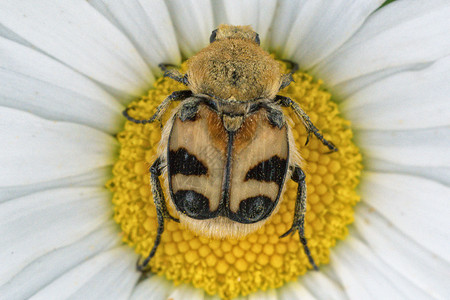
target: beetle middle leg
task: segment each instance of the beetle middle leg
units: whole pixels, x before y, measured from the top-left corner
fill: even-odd
[[[305,175],[303,171],[299,166],[295,166],[292,175],[291,179],[298,183],[297,198],[296,200],[294,217],[292,226],[287,232],[279,237],[282,238],[294,233],[298,230],[300,241],[303,245],[304,251],[310,263],[315,270],[318,270],[318,268],[314,261],[312,257],[308,246],[307,241],[304,235],[304,223],[306,211],[306,190]]]
[[[307,130],[308,136],[305,145],[308,144],[311,133],[315,135],[319,140],[333,152],[339,151],[338,149],[334,144],[327,140],[323,138],[323,136],[311,121],[309,117],[303,109],[296,103],[288,97],[277,95],[275,98],[275,103],[285,107],[289,107],[293,109],[296,114],[302,121]]]
[[[181,101],[193,95],[192,91],[188,90],[183,90],[179,91],[175,91],[170,95],[157,107],[156,111],[153,116],[149,119],[143,120],[139,120],[129,116],[128,111],[132,108],[126,108],[123,112],[124,117],[128,120],[138,124],[145,124],[154,122],[156,120],[160,120],[162,116],[165,112],[173,100],[174,101]]]
[[[154,202],[156,207],[158,226],[157,231],[157,235],[155,239],[154,244],[149,254],[141,264],[140,262],[140,258],[137,262],[137,269],[142,272],[145,271],[147,266],[149,262],[154,256],[156,252],[161,240],[161,236],[164,231],[164,219],[167,218],[177,222],[180,220],[171,216],[167,208],[165,201],[163,192],[159,178],[162,174],[163,164],[160,156],[152,165],[150,169],[151,177],[151,185]]]

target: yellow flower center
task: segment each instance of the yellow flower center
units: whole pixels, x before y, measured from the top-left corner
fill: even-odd
[[[230,239],[218,240],[198,236],[179,223],[166,219],[160,246],[150,264],[151,271],[177,283],[188,282],[212,295],[228,299],[266,289],[280,287],[286,282],[295,280],[311,268],[297,234],[282,238],[278,238],[292,226],[297,189],[297,184],[289,180],[279,210],[261,229],[241,239]],[[347,227],[353,220],[353,206],[360,200],[355,191],[362,167],[360,152],[352,141],[352,132],[348,121],[339,116],[337,105],[329,99],[332,95],[320,88],[321,82],[314,82],[311,76],[301,72],[293,75],[295,81],[280,93],[291,98],[301,105],[327,140],[331,141],[339,148],[338,152],[330,154],[328,148],[313,136],[305,147],[307,134],[305,128],[290,109],[283,110],[295,123],[292,129],[296,144],[304,161],[307,189],[307,210],[305,224],[305,233],[312,256],[318,265],[328,263],[330,248],[335,245],[337,239],[344,239],[348,232]],[[124,241],[135,248],[136,252],[145,257],[149,254],[155,240],[157,228],[157,216],[151,193],[149,168],[157,156],[157,149],[161,135],[160,123],[142,125],[127,121],[123,131],[116,135],[121,145],[120,155],[113,169],[114,178],[106,184],[114,194],[113,199],[115,213],[114,220],[121,225]],[[155,112],[155,108],[173,91],[185,89],[182,85],[170,79],[160,78],[147,95],[132,103],[132,117],[139,119],[147,119]],[[164,125],[171,113],[165,113]],[[166,202],[171,200],[166,194]]]

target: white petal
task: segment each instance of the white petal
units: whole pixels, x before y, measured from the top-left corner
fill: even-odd
[[[192,299],[193,300],[203,300],[205,292],[203,290],[197,289],[190,285],[186,284],[182,284],[178,286],[170,293],[170,294],[167,299],[176,300]]]
[[[370,171],[374,171],[382,173],[395,173],[411,175],[422,177],[438,182],[444,185],[450,186],[450,167],[437,167],[423,166],[423,167],[408,165],[403,165],[390,161],[386,161],[378,159],[371,157],[369,157],[366,161],[364,166],[366,170]]]
[[[450,225],[450,207],[448,204],[448,197],[450,194],[450,188],[429,180],[417,177],[394,174],[365,172],[360,187],[361,194],[364,202],[371,206],[408,237],[433,253],[450,262],[450,253],[448,250],[448,242],[450,239],[450,233],[448,229]]]
[[[94,169],[82,174],[39,183],[27,185],[18,185],[7,187],[0,187],[0,203],[12,199],[21,197],[33,193],[49,189],[64,187],[95,187],[104,186],[105,184],[111,177],[112,172],[111,167],[103,167]]]
[[[449,154],[450,144],[450,127],[440,127],[427,129],[402,131],[382,131],[362,130],[357,132],[357,142],[364,154],[369,158],[373,158],[404,165],[427,167],[450,167],[450,158]]]
[[[162,300],[167,299],[170,293],[173,288],[173,282],[169,281],[163,277],[155,275],[142,281],[137,285],[132,294],[130,298],[132,300],[148,299],[149,300]]]
[[[0,106],[0,136],[3,142],[3,147],[0,153],[0,164],[2,168],[0,175],[0,186],[5,187],[19,185],[26,185],[53,180],[85,173],[90,170],[110,165],[114,162],[114,152],[117,146],[117,142],[112,136],[83,125],[45,120],[24,112]]]
[[[49,55],[63,62],[83,74],[115,90],[137,96],[141,95],[154,79],[152,74],[136,50],[126,37],[85,1],[62,1],[42,0],[38,5],[21,0],[0,2],[0,17],[3,25],[18,34],[33,45]]]
[[[300,3],[289,1],[281,1],[280,6],[277,11],[274,20],[272,41],[271,46],[277,52],[281,51],[282,56],[293,60],[299,63],[302,68],[306,69],[310,68],[332,53],[357,31],[366,19],[383,1],[381,0],[368,0],[348,1],[344,0],[336,1],[304,1]]]
[[[213,12],[213,22],[215,30],[220,24],[226,24],[228,23],[227,18],[227,16],[225,8],[225,1],[219,0],[215,1],[211,1],[211,4]]]
[[[84,76],[63,64],[39,52],[6,39],[0,38],[0,84],[0,105],[11,107],[30,112],[48,119],[70,121],[87,125],[113,133],[118,131],[122,122],[121,113],[123,107],[110,95]]]
[[[23,45],[24,45],[28,47],[32,47],[32,45],[14,32],[7,28],[3,25],[0,22],[0,37],[2,37]]]
[[[411,66],[421,63],[434,61],[450,53],[450,40],[447,35],[450,30],[450,3],[445,0],[430,0],[428,1],[396,1],[380,9],[373,14],[356,34],[337,51],[319,64],[313,73],[324,80],[328,86],[334,86],[338,84],[364,75],[410,65]]]
[[[214,14],[220,16],[223,11],[223,18],[219,21],[216,20],[215,24],[216,26],[223,23],[234,25],[251,25],[254,30],[259,34],[261,41],[261,45],[263,46],[268,43],[266,42],[269,28],[270,26],[276,10],[276,6],[277,2],[274,0],[257,0],[245,1],[233,0],[231,1],[226,0],[222,1],[217,1],[213,2],[214,6]]]
[[[36,259],[54,250],[68,245],[90,233],[108,220],[112,213],[111,205],[109,201],[110,196],[105,189],[97,188],[63,188],[36,193],[21,198],[8,201],[0,204],[0,263],[2,267],[0,271],[0,283],[4,283],[23,268]]]
[[[180,64],[181,58],[176,38],[175,32],[166,4],[161,0],[146,1],[142,0],[116,1],[94,0],[89,3],[95,7],[120,29],[124,32],[139,52],[142,57],[154,72],[161,73],[158,64],[163,62],[176,64]]]
[[[398,129],[429,128],[450,125],[450,102],[448,98],[450,91],[450,55],[437,61],[428,67],[422,70],[404,72],[387,77],[364,88],[352,95],[341,104],[341,110],[352,122],[352,126],[359,129],[393,130]]]
[[[170,12],[173,23],[175,27],[178,42],[180,46],[183,56],[190,57],[209,44],[209,38],[214,27],[212,6],[210,0],[173,0],[166,2]]]
[[[333,86],[332,88],[333,94],[333,99],[337,102],[341,102],[352,96],[361,89],[362,89],[381,80],[387,79],[391,76],[395,76],[400,73],[408,72],[413,71],[419,71],[424,70],[429,67],[435,63],[435,61],[430,62],[426,62],[413,64],[391,68],[389,68],[372,73],[366,74]]]
[[[71,297],[75,299],[127,299],[130,295],[141,273],[136,270],[135,264],[137,257],[128,246],[123,246],[100,254],[80,265],[57,279],[52,283],[30,298],[34,300],[41,299],[65,299]]]
[[[338,283],[326,276],[325,271],[328,267],[321,267],[320,271],[316,272],[312,271],[300,277],[299,283],[309,290],[317,299],[336,299],[343,300],[347,299],[343,289]]]
[[[331,265],[334,269],[344,287],[346,292],[350,299],[428,299],[427,295],[396,272],[394,272],[383,262],[364,244],[353,236],[349,236],[342,245],[338,247],[330,254]]]
[[[371,249],[384,261],[389,265],[388,273],[392,268],[431,296],[438,299],[450,299],[450,289],[448,285],[448,278],[450,278],[450,264],[440,259],[431,253],[424,249],[402,234],[387,221],[383,218],[370,207],[361,203],[357,208],[355,215],[355,225]]]
[[[280,1],[278,2],[272,22],[271,29],[268,35],[269,48],[273,51],[285,57],[286,51],[286,45],[289,34],[297,17],[301,10],[300,8],[304,5],[300,0],[294,0],[290,1]]]
[[[0,287],[0,293],[4,299],[27,299],[39,290],[69,270],[75,267],[84,261],[100,253],[108,250],[118,245],[120,241],[117,224],[110,220],[85,237],[75,241],[70,245],[57,249],[38,258],[23,269],[15,276],[4,285]]]
[[[284,300],[300,299],[305,300],[314,300],[316,299],[304,286],[297,282],[292,282],[284,285],[284,286],[277,290],[278,296],[279,299]]]

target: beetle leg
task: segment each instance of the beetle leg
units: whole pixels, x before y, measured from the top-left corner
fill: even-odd
[[[307,143],[309,140],[309,135],[312,133],[326,146],[333,152],[339,151],[338,149],[334,144],[327,140],[323,138],[323,136],[311,121],[308,115],[302,110],[300,106],[291,99],[287,97],[278,95],[275,98],[275,102],[280,105],[285,107],[289,107],[293,109],[295,113],[302,121],[308,132],[308,136]]]
[[[278,127],[280,130],[285,124],[285,118],[283,113],[279,108],[275,108],[270,105],[265,106],[265,107],[267,111],[267,116],[270,123],[271,124]]]
[[[170,219],[176,222],[180,220],[170,215],[166,205],[164,196],[160,182],[159,178],[162,174],[162,171],[164,167],[161,157],[158,157],[155,161],[150,168],[151,178],[151,184],[154,201],[156,208],[161,211],[164,218]]]
[[[300,241],[303,246],[305,254],[306,254],[310,263],[315,270],[319,270],[313,259],[307,244],[307,241],[304,235],[304,222],[306,210],[306,190],[305,175],[301,168],[297,166],[295,166],[291,179],[298,183],[297,198],[296,200],[294,217],[292,226],[287,232],[279,237],[282,238],[294,233],[298,230]]]
[[[292,73],[287,73],[289,74],[283,74],[281,80],[281,84],[279,90],[279,91],[283,89],[288,86],[292,82],[294,82],[292,75]]]
[[[289,73],[285,74],[282,75],[282,82],[280,87],[279,90],[281,90],[286,87],[292,82],[294,82],[292,75],[293,74],[299,69],[299,68],[298,64],[292,61],[288,60],[281,60],[288,63],[291,65],[291,70]]]
[[[123,112],[123,114],[127,119],[128,120],[138,124],[145,124],[154,122],[156,120],[160,120],[162,116],[166,111],[172,101],[181,101],[193,95],[193,93],[189,90],[183,90],[179,91],[175,91],[170,95],[157,107],[156,111],[150,119],[144,120],[139,120],[129,116],[128,112],[131,108],[130,107],[126,108]]]
[[[191,99],[184,102],[178,114],[179,118],[183,122],[187,120],[194,120],[196,116],[198,111],[198,107],[200,102],[200,98],[191,98]]]
[[[290,60],[285,59],[281,59],[282,61],[290,64],[291,65],[291,69],[290,74],[292,74],[296,72],[297,70],[298,72],[299,67],[298,63],[295,62]]]
[[[164,231],[164,218],[168,218],[177,222],[179,222],[179,220],[170,215],[170,214],[165,203],[164,195],[162,189],[159,179],[159,177],[162,173],[163,165],[160,157],[153,164],[150,169],[151,177],[151,184],[153,197],[156,208],[158,225],[157,231],[157,235],[155,239],[154,244],[150,253],[144,260],[141,264],[138,259],[137,263],[137,269],[142,272],[145,272],[148,264],[155,254],[159,245],[161,240],[161,236]]]
[[[184,74],[184,75],[177,70],[175,65],[165,63],[161,63],[157,66],[164,72],[164,75],[162,76],[170,78],[187,86],[188,84],[188,79],[186,74]],[[170,69],[167,67],[171,67]]]

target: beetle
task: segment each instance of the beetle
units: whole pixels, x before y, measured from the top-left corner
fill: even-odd
[[[170,64],[159,64],[165,76],[186,85],[188,89],[174,92],[161,103],[152,117],[146,120],[139,120],[129,116],[129,107],[122,113],[128,120],[140,124],[145,124],[160,120],[172,101],[182,101],[163,128],[159,155],[150,168],[152,193],[157,213],[158,226],[156,239],[149,255],[141,262],[136,263],[138,270],[144,271],[157,250],[163,233],[165,219],[180,222],[198,234],[215,238],[242,237],[258,229],[278,210],[286,181],[290,179],[299,184],[292,227],[279,238],[297,232],[309,261],[314,269],[318,269],[310,253],[304,233],[304,222],[306,210],[306,191],[305,174],[301,168],[301,159],[295,146],[291,129],[282,107],[290,107],[304,124],[308,133],[306,144],[312,133],[333,152],[338,150],[332,143],[324,139],[322,135],[299,105],[289,98],[276,94],[293,81],[292,74],[298,69],[298,65],[292,62],[292,71],[282,75],[279,63],[260,47],[259,35],[249,26],[235,26],[222,24],[212,32],[209,45],[187,61],[187,72],[183,74]],[[161,175],[166,178],[170,199],[169,204],[178,216],[171,216],[167,207],[160,181]]]

